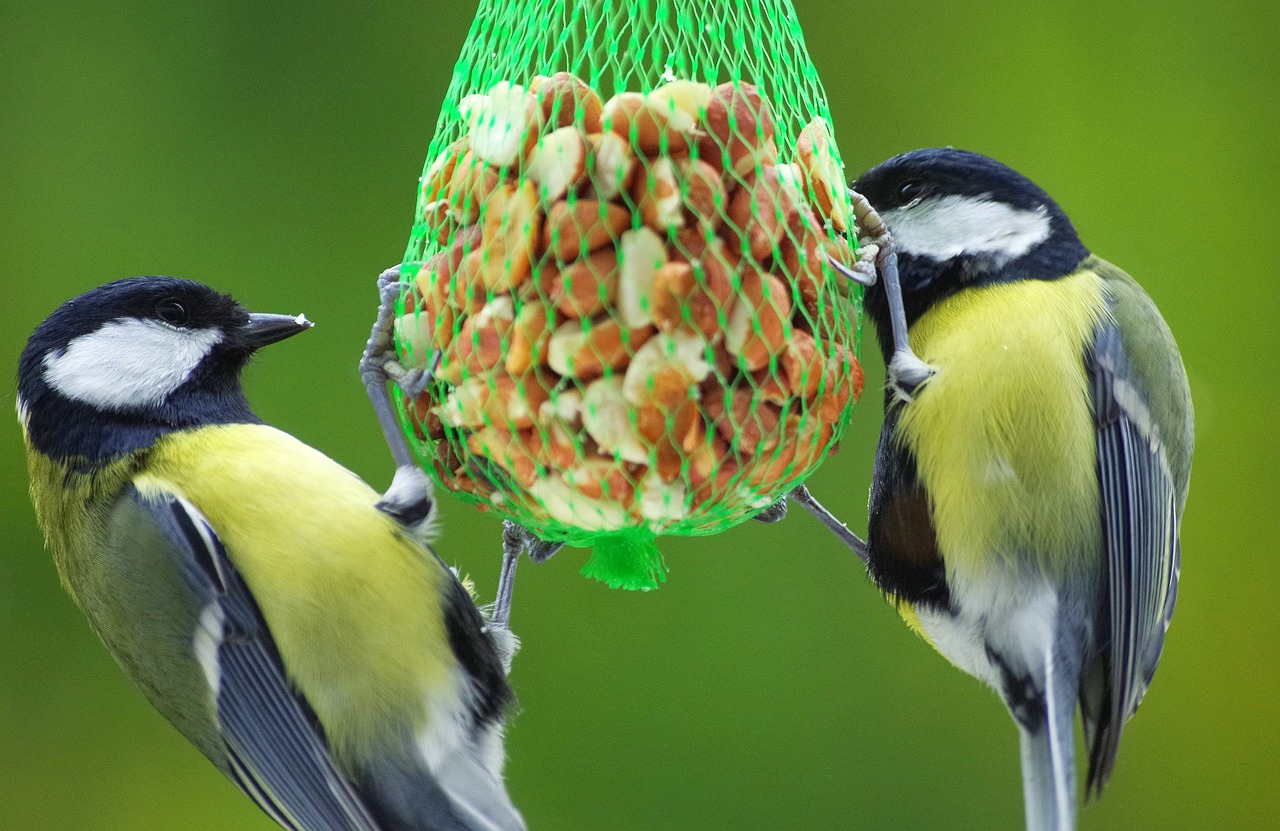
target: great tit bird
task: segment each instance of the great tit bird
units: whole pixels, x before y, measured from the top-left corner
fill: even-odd
[[[19,360],[18,409],[27,442],[32,499],[62,581],[112,655],[158,710],[281,827],[297,831],[513,831],[525,828],[501,781],[503,718],[513,699],[504,671],[506,643],[486,624],[464,586],[421,540],[432,505],[426,479],[414,497],[401,482],[385,499],[336,462],[255,417],[240,386],[240,372],[256,350],[310,328],[304,317],[249,313],[231,298],[198,283],[163,276],[115,281],[66,302],[36,329]]]
[[[852,186],[878,211],[897,252],[901,298],[897,317],[908,328],[894,340],[894,298],[885,280],[868,290],[865,303],[891,373],[869,504],[868,568],[909,624],[955,665],[995,688],[1019,725],[1027,826],[1035,831],[1065,831],[1075,826],[1074,713],[1079,703],[1088,755],[1087,794],[1097,795],[1111,776],[1122,730],[1147,690],[1161,653],[1174,604],[1179,572],[1179,528],[1187,491],[1193,441],[1192,407],[1186,375],[1172,334],[1151,300],[1124,271],[1090,253],[1057,203],[1032,181],[989,157],[953,149],[925,149],[895,157],[863,174]]]

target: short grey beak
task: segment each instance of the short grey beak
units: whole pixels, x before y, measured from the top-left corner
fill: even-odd
[[[290,337],[313,327],[314,324],[301,314],[294,316],[273,314],[251,313],[249,322],[237,331],[239,341],[251,351]]]

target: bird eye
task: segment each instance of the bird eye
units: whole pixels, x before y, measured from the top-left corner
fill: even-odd
[[[185,306],[177,300],[168,299],[160,302],[156,307],[155,314],[162,321],[175,326],[181,326],[187,323],[189,319],[189,314]]]
[[[909,180],[900,185],[900,195],[904,200],[909,201],[916,199],[922,196],[924,192],[924,186],[922,182],[918,180]]]

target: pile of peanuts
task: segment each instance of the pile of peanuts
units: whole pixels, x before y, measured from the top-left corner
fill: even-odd
[[[765,506],[819,465],[862,388],[862,372],[852,353],[856,320],[831,262],[850,263],[849,247],[836,241],[851,223],[827,122],[817,117],[799,133],[792,162],[780,161],[769,104],[751,84],[672,80],[648,93],[622,92],[605,101],[577,76],[537,76],[528,87],[503,81],[459,104],[468,131],[431,162],[422,180],[422,231],[442,249],[419,267],[396,330],[405,365],[426,367],[439,352],[433,383],[405,408],[441,483],[536,529],[559,526],[599,533],[643,524],[655,531],[707,532]]]

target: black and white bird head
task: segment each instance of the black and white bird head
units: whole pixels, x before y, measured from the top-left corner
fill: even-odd
[[[193,281],[164,277],[140,277],[108,283],[66,302],[36,328],[20,358],[18,376],[18,412],[32,446],[53,458],[79,459],[89,463],[146,446],[164,432],[210,424],[256,421],[240,385],[240,372],[257,349],[308,329],[312,324],[302,316],[251,314],[230,297]]]
[[[1067,216],[1053,199],[1031,180],[1005,165],[981,154],[949,148],[915,150],[892,158],[862,174],[852,185],[879,213],[893,236],[898,256],[901,282],[909,325],[934,302],[962,288],[1021,279],[1051,280],[1071,274],[1089,254]],[[867,309],[880,332],[889,328],[883,291],[877,286],[867,291]]]

